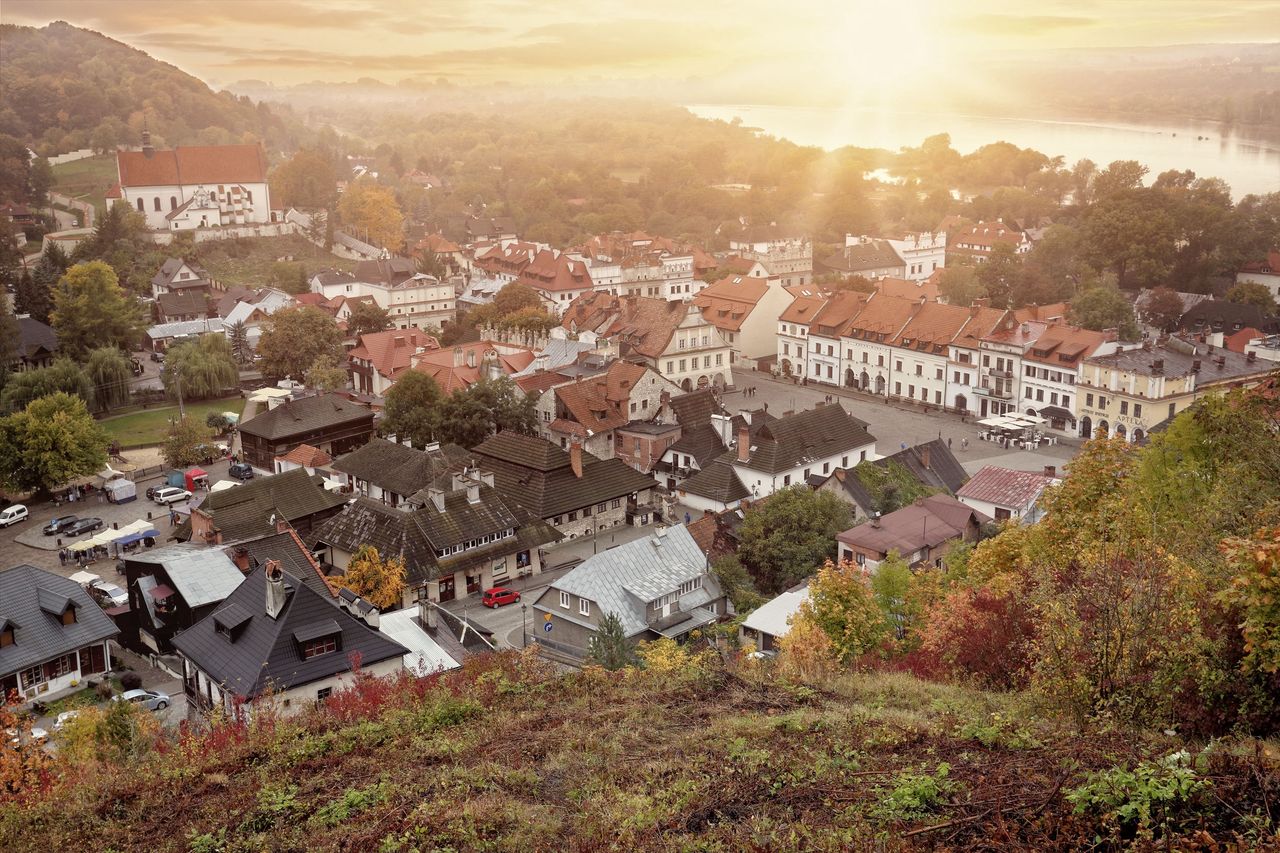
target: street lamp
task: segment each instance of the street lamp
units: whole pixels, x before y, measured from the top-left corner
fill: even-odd
[[[522,620],[522,648],[527,647],[527,605],[522,600],[521,604]]]

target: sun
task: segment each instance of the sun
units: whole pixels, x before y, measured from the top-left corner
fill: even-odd
[[[901,97],[915,90],[944,81],[949,52],[941,36],[942,6],[935,0],[835,0],[829,4],[815,58],[826,83],[845,87],[851,101],[867,101]]]

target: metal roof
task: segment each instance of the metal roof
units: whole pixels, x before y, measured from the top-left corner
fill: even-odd
[[[800,588],[787,590],[753,611],[742,623],[743,627],[776,637],[784,636],[790,629],[790,620],[799,610],[802,604],[809,599],[809,589],[807,584]]]
[[[228,556],[219,549],[184,543],[144,553],[129,559],[134,562],[161,565],[188,606],[193,609],[208,604],[224,600],[240,585],[245,577]]]

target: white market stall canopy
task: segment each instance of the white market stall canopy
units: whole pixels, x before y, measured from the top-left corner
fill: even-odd
[[[97,546],[104,546],[121,539],[137,534],[142,534],[153,529],[152,523],[145,520],[138,520],[117,530],[113,529],[103,530],[91,538],[77,542],[68,547],[68,551],[75,552],[85,551]]]

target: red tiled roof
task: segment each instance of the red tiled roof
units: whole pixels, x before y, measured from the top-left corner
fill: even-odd
[[[1064,318],[1069,310],[1069,303],[1060,302],[1042,306],[1036,305],[1029,305],[1015,310],[1015,318],[1020,321],[1042,321],[1049,322]]]
[[[460,251],[460,247],[456,244],[449,240],[443,234],[433,233],[425,236],[416,244],[415,248],[419,250],[428,250],[434,253],[441,254],[452,254]]]
[[[1280,251],[1273,250],[1268,252],[1265,260],[1252,262],[1244,264],[1241,268],[1241,272],[1254,272],[1270,274],[1280,274]]]
[[[497,350],[493,342],[480,341],[414,354],[412,369],[432,376],[445,394],[468,386],[480,380],[486,356],[492,353],[502,373],[508,376],[526,368],[533,360],[535,356],[532,350],[520,347],[516,352],[504,354]],[[474,353],[474,366],[469,366],[467,358],[469,353]]]
[[[824,298],[816,296],[797,296],[778,318],[783,322],[809,324],[826,303]]]
[[[969,310],[962,307],[930,302],[919,306],[914,315],[900,330],[896,336],[889,338],[889,342],[897,346],[909,347],[921,351],[942,347],[942,352],[946,352],[945,347],[953,341],[969,319]],[[872,300],[872,304],[884,297]],[[926,349],[921,349],[922,343]]]
[[[277,458],[283,461],[291,462],[309,468],[326,465],[333,460],[328,453],[307,444],[300,444],[286,454]]]
[[[546,249],[538,252],[531,262],[521,272],[518,280],[522,283],[539,290],[557,292],[590,289],[593,285],[590,274],[584,262],[571,259],[565,254]]]
[[[811,325],[815,333],[827,336],[839,336],[846,330],[853,319],[867,304],[868,294],[855,291],[840,291],[831,295],[819,310]]]
[[[556,388],[555,395],[573,421],[566,419],[566,423],[576,422],[584,428],[583,436],[613,429],[630,421],[629,406],[631,390],[648,370],[644,366],[616,360],[605,373]],[[554,421],[550,428],[557,429]]]
[[[848,333],[856,330],[866,335],[886,335],[885,341],[893,339],[922,306],[911,300],[877,294],[867,300],[863,308],[846,324]],[[826,324],[825,311],[821,323]]]
[[[740,330],[746,318],[759,301],[769,291],[768,279],[738,275],[732,275],[718,281],[699,292],[693,299],[693,303],[701,307],[704,319],[721,329],[733,331]]]
[[[414,356],[421,351],[439,350],[439,343],[437,339],[416,329],[392,330],[362,335],[356,347],[350,351],[349,357],[369,360],[377,372],[388,377],[394,377],[411,366]]]
[[[1053,483],[1055,479],[1038,472],[1019,471],[988,465],[974,475],[957,493],[957,497],[975,500],[1010,509],[1023,509],[1031,506],[1045,488]]]
[[[152,151],[150,158],[142,151],[116,151],[121,186],[130,187],[205,184],[261,183],[266,181],[267,167],[265,155],[260,145],[256,144],[215,146],[192,146]]]
[[[875,282],[876,288],[882,296],[892,296],[919,301],[922,296],[929,302],[937,302],[939,298],[939,291],[936,279],[932,277],[923,281],[913,281],[895,278],[885,278]]]
[[[1024,360],[1060,367],[1075,367],[1082,359],[1090,357],[1107,339],[1107,335],[1102,332],[1089,330],[1063,324],[1048,327],[1024,354]]]
[[[676,329],[687,315],[689,308],[682,302],[672,302],[652,297],[620,297],[600,292],[590,292],[577,297],[566,310],[562,322],[565,328],[581,331],[590,330],[619,341],[644,357],[657,358],[665,351]]]
[[[1224,347],[1234,352],[1241,353],[1247,352],[1250,341],[1264,336],[1260,330],[1252,327],[1245,327],[1239,331],[1224,338]]]

